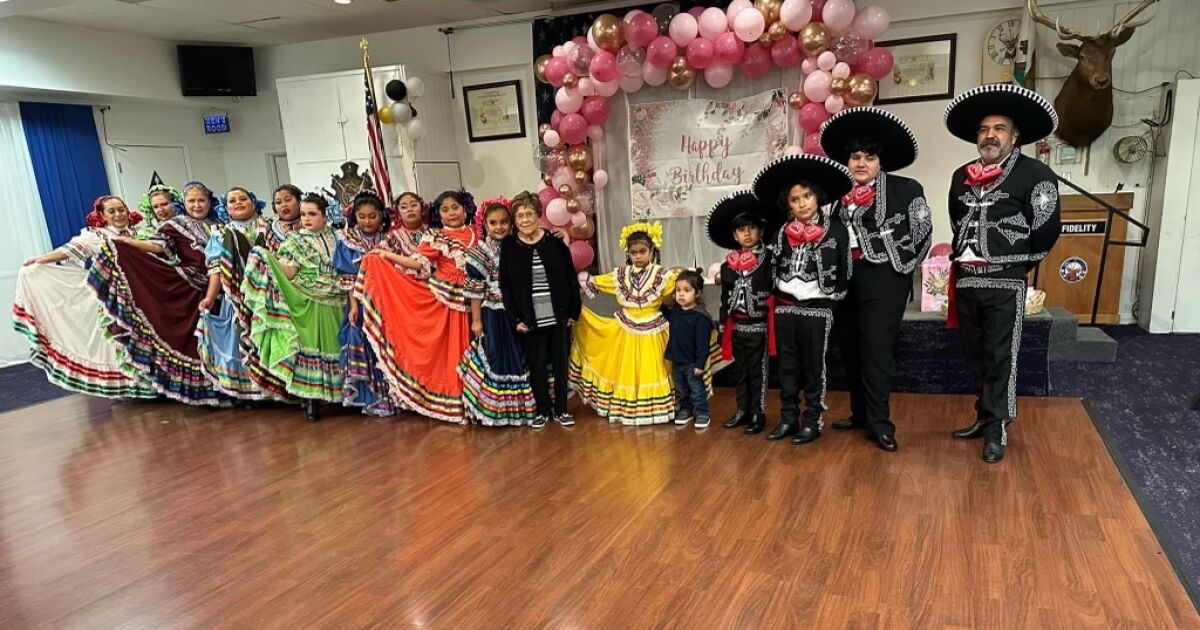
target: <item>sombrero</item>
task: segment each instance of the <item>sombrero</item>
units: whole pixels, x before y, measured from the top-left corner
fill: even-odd
[[[952,135],[973,144],[977,142],[977,134],[981,120],[989,115],[1001,115],[1011,118],[1019,131],[1018,144],[1029,144],[1039,141],[1054,132],[1058,124],[1058,116],[1050,102],[1038,93],[1011,83],[997,83],[979,86],[957,96],[948,106],[944,115],[945,126]]]
[[[724,196],[716,202],[707,217],[706,228],[709,240],[722,249],[738,250],[740,246],[735,239],[733,224],[735,219],[746,214],[751,215],[762,231],[762,240],[766,242],[769,233],[777,221],[772,220],[773,213],[749,190],[739,190]]]
[[[879,157],[881,170],[889,172],[905,168],[914,162],[918,153],[918,145],[914,134],[906,124],[892,113],[875,107],[857,107],[843,110],[834,115],[825,125],[820,137],[821,145],[826,154],[841,164],[848,164],[850,155],[848,144],[858,139],[867,139],[880,145]]]
[[[827,202],[838,199],[852,188],[853,180],[851,172],[843,165],[827,157],[808,154],[781,157],[767,164],[756,176],[753,183],[754,195],[769,208],[774,208],[780,195],[802,180],[821,187],[828,196]]]

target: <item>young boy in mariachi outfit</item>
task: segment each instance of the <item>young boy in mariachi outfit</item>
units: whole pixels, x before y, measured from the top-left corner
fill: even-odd
[[[723,362],[732,361],[736,386],[737,409],[733,417],[723,425],[730,429],[747,425],[746,434],[759,434],[765,427],[765,397],[767,382],[769,301],[772,285],[773,255],[763,244],[768,236],[768,213],[761,202],[748,190],[734,192],[717,201],[707,217],[707,232],[710,240],[718,246],[730,250],[720,268],[721,302],[719,318],[721,329],[721,348]]]

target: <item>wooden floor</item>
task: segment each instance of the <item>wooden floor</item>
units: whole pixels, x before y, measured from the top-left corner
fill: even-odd
[[[151,628],[431,627],[436,628],[869,628],[1200,627],[1200,620],[1078,400],[1023,400],[1004,463],[984,465],[979,442],[954,442],[947,433],[972,412],[969,398],[899,395],[894,402],[901,452],[886,455],[859,436],[832,432],[804,448],[720,429],[620,428],[587,415],[572,429],[467,429],[409,417],[376,421],[347,413],[309,426],[298,410],[204,411],[168,404],[115,405],[75,396],[0,416],[0,627]],[[845,415],[845,396],[831,394],[831,419]],[[728,416],[729,392],[716,400],[716,418]]]

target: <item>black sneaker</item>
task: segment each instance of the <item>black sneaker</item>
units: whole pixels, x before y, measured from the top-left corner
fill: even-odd
[[[548,418],[543,415],[537,415],[530,423],[530,427],[535,430],[544,428],[548,422]]]
[[[575,420],[572,414],[565,412],[556,415],[555,419],[561,426],[566,427],[574,426]]]
[[[707,428],[710,423],[710,417],[706,416],[697,416],[694,424],[694,428],[698,430]]]
[[[693,412],[690,410],[676,409],[673,414],[674,424],[677,425],[687,425],[692,420]]]

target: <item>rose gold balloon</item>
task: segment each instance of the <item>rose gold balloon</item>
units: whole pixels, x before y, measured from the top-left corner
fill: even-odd
[[[581,144],[572,146],[567,152],[567,163],[576,170],[591,170],[593,163],[593,158],[591,149],[586,145]]]
[[[858,73],[850,77],[847,81],[847,98],[855,103],[864,104],[868,104],[874,99],[876,92],[876,83],[870,76],[863,73]]]
[[[799,111],[808,101],[800,91],[789,93],[788,101],[788,105],[792,110]]]
[[[782,4],[782,0],[756,0],[754,6],[763,14],[766,24],[770,25],[778,21],[780,13],[780,8]]]
[[[553,185],[552,176],[549,174],[544,174],[543,176],[543,180],[544,184],[548,186],[552,186]]]
[[[624,46],[625,40],[622,28],[623,27],[621,19],[611,14],[604,14],[597,18],[591,28],[591,35],[596,44],[601,48],[615,54]]]
[[[776,21],[766,30],[767,34],[771,42],[776,42],[781,40],[788,36],[789,32],[786,26],[781,22]]]
[[[695,83],[695,71],[688,67],[684,57],[681,56],[676,58],[671,67],[667,82],[672,89],[679,90],[687,90]]]
[[[538,81],[542,83],[548,83],[548,82],[545,76],[545,69],[552,56],[547,54],[548,55],[543,55],[537,58],[535,62],[535,76]]]
[[[567,208],[570,213],[574,214],[579,212],[582,208],[582,207],[578,199],[571,199],[567,201]]]
[[[845,95],[849,88],[847,79],[841,78],[834,78],[831,83],[831,90],[833,94],[841,96]]]
[[[551,125],[547,123],[539,125],[538,132],[539,138],[544,136],[546,132],[552,129]]]
[[[810,57],[814,57],[827,50],[830,42],[830,36],[827,28],[823,23],[813,22],[804,26],[800,31],[798,35],[798,40],[806,56]]]
[[[558,190],[560,197],[570,200],[574,199],[575,193],[574,188],[567,184],[563,184]]]
[[[588,217],[584,227],[580,227],[568,226],[568,234],[572,240],[589,240],[594,236],[595,230],[595,225],[592,219]]]
[[[589,173],[583,170],[577,170],[574,174],[574,179],[578,185],[583,185],[588,183]]]
[[[562,82],[563,87],[568,88],[573,88],[577,87],[578,83],[578,77],[573,73],[569,72],[563,75]]]

